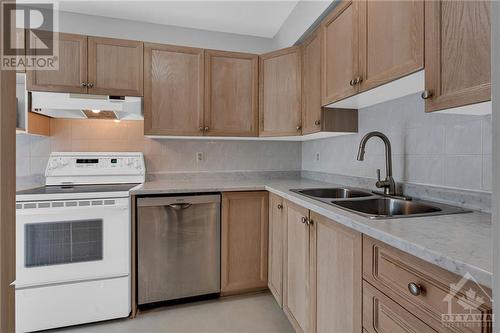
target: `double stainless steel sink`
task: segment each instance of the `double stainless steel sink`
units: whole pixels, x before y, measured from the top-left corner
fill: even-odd
[[[468,210],[457,207],[439,203],[429,202],[421,200],[406,200],[390,197],[382,196],[365,190],[337,187],[339,188],[325,188],[293,189],[291,191],[355,213],[371,219],[384,219],[410,217],[454,214],[471,212]]]

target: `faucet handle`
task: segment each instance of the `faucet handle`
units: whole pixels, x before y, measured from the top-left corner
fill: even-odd
[[[381,170],[379,169],[376,170],[377,174],[377,179],[380,183],[381,179]]]

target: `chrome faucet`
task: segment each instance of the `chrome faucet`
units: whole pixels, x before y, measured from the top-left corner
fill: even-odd
[[[357,158],[358,161],[363,161],[365,153],[365,147],[368,140],[373,137],[379,137],[384,142],[385,146],[386,168],[386,180],[381,180],[380,169],[377,169],[377,177],[376,188],[384,188],[384,194],[390,196],[398,196],[397,191],[396,184],[392,176],[392,157],[391,144],[389,138],[384,134],[380,132],[374,131],[365,135],[362,139],[359,146]]]

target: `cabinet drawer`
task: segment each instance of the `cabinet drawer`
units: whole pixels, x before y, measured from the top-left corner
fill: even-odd
[[[363,332],[370,333],[403,333],[407,332],[430,333],[438,332],[417,318],[365,281],[363,283]]]
[[[479,285],[472,280],[461,277],[373,239],[363,236],[363,278],[419,318],[424,318],[428,325],[441,332],[490,332],[491,328],[487,326],[491,316],[491,291]],[[420,294],[415,295],[410,292],[408,285],[412,283],[419,287]]]

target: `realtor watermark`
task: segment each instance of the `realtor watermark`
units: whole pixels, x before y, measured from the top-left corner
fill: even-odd
[[[447,303],[447,312],[441,315],[441,321],[443,326],[448,327],[477,328],[492,327],[495,320],[491,311],[492,297],[491,292],[482,287],[474,278],[470,273],[466,273],[459,282],[450,284],[450,289],[447,295],[443,298],[443,302]]]
[[[1,70],[57,70],[59,67],[59,62],[58,13],[55,3],[49,2],[38,2],[17,4],[14,2],[7,1],[1,3],[0,14],[2,19],[1,32]]]

